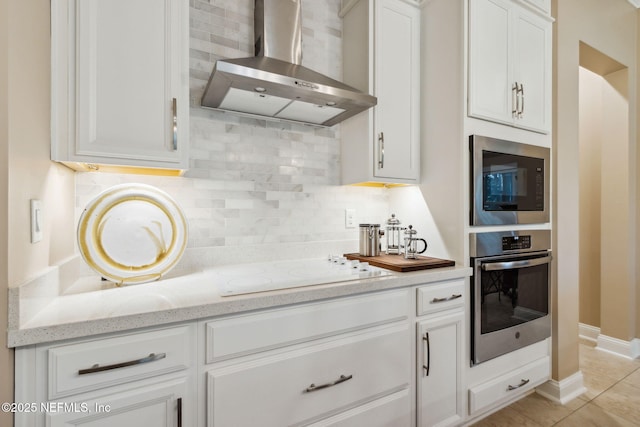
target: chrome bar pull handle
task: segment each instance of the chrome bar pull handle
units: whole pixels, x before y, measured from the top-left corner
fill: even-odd
[[[515,117],[518,118],[520,117],[520,99],[521,101],[520,92],[520,85],[517,81],[515,85],[516,87],[516,113]]]
[[[379,164],[380,169],[384,169],[384,133],[380,131],[378,138],[379,145],[380,149]]]
[[[518,115],[517,118],[521,119],[523,114],[524,114],[524,86],[521,82],[520,84],[516,83],[516,94]]]
[[[341,375],[340,376],[337,380],[323,384],[319,385],[312,384],[303,391],[307,393],[334,386],[340,384],[349,380],[353,378],[353,375],[347,375],[349,376]]]
[[[429,302],[432,303],[439,303],[454,300],[462,297],[462,294],[454,294],[449,297],[441,298],[435,298],[435,297]]]
[[[78,370],[78,375],[82,375],[100,372],[104,371],[117,369],[125,367],[138,365],[152,362],[160,360],[166,358],[166,353],[152,353],[147,356],[142,358],[125,362],[118,363],[110,365],[101,366],[98,364],[93,365],[91,368],[82,369]]]
[[[517,389],[529,383],[530,380],[528,379],[522,379],[520,383],[516,386],[509,385],[507,388],[507,391],[512,391]]]
[[[504,270],[524,268],[541,265],[547,264],[551,262],[551,256],[545,256],[545,257],[516,261],[501,262],[491,263],[483,263],[480,268],[485,271],[489,271]]]
[[[423,337],[423,342],[426,342],[426,359],[427,357],[426,363],[427,364],[423,363],[423,368],[426,372],[425,371],[425,376],[429,376],[430,368],[430,347],[429,334],[430,333],[426,332]]]
[[[177,107],[177,99],[173,97],[172,104],[172,110],[173,114],[172,121],[172,129],[173,133],[172,140],[172,148],[175,152],[178,148],[178,133],[177,114],[178,116]]]
[[[519,108],[517,91],[518,89],[518,84],[516,81],[515,83],[512,87],[512,117],[516,118],[518,114],[518,106]]]

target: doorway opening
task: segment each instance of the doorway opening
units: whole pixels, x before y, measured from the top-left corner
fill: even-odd
[[[632,152],[630,145],[629,102],[629,72],[627,67],[581,41],[580,48],[579,92],[579,138],[580,200],[579,219],[580,223],[579,310],[580,335],[601,345],[606,336],[628,341],[632,316],[630,304],[633,298],[632,285],[629,273],[632,267],[629,254],[633,244],[632,225],[632,203],[630,183],[630,159]]]

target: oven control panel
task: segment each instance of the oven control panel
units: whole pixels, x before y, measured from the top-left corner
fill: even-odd
[[[502,250],[505,251],[517,250],[530,249],[531,247],[531,235],[522,235],[518,236],[502,236]]]

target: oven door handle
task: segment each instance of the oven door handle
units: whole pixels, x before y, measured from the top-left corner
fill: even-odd
[[[529,267],[541,265],[549,263],[551,260],[551,256],[546,256],[546,257],[515,261],[508,262],[488,263],[483,263],[481,266],[482,270],[489,271],[504,270],[524,268]]]

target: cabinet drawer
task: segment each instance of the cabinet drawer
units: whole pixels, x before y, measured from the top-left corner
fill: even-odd
[[[408,310],[408,290],[400,290],[361,297],[349,298],[338,301],[304,305],[300,307],[275,310],[262,313],[209,322],[206,325],[206,362],[209,363],[311,340],[381,324],[406,319]]]
[[[495,403],[512,395],[520,394],[533,388],[550,378],[550,358],[547,356],[526,365],[516,370],[474,387],[471,387],[469,391],[469,405],[471,414],[486,408]]]
[[[436,312],[456,307],[463,307],[465,300],[465,280],[458,280],[454,281],[421,287],[417,288],[417,314],[418,316]]]
[[[195,330],[193,326],[183,326],[148,332],[124,335],[73,344],[52,347],[47,350],[49,386],[48,395],[52,399],[106,387],[188,368],[191,364],[192,349],[196,348],[195,339]]]
[[[408,324],[377,328],[371,332],[357,334],[252,362],[208,372],[208,423],[209,427],[246,426],[276,427],[304,424],[328,417],[408,387],[410,376],[409,337]]]
[[[409,389],[403,389],[403,390],[337,415],[309,425],[309,427],[387,427],[408,427],[412,426],[411,407],[411,402],[409,396]]]

